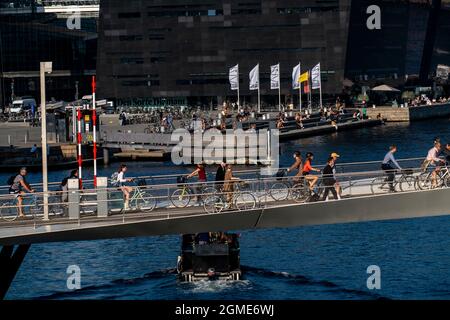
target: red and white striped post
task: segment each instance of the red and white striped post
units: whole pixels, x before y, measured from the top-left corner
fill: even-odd
[[[93,108],[92,112],[93,128],[93,152],[94,172],[94,187],[98,186],[97,185],[97,146],[96,127],[97,123],[96,106],[96,100],[95,96],[96,88],[96,81],[95,76],[92,76],[92,98]]]
[[[77,152],[78,170],[79,188],[82,189],[82,149],[81,145],[82,141],[82,137],[81,130],[82,130],[81,125],[82,113],[79,107],[77,109]]]

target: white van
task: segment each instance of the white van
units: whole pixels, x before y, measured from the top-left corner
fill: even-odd
[[[13,103],[10,109],[10,113],[14,113],[17,114],[26,112],[30,110],[31,110],[31,106],[34,105],[37,112],[37,105],[35,99],[30,97],[25,97],[13,101]]]

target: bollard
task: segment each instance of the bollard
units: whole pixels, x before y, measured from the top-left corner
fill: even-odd
[[[104,165],[109,165],[109,149],[107,148],[103,148],[103,161]]]
[[[80,217],[80,206],[79,185],[79,180],[77,179],[69,179],[67,183],[68,183],[68,197],[69,205],[68,203],[69,213],[69,219],[79,219]]]
[[[108,204],[107,199],[108,201],[107,188],[108,181],[107,177],[97,177],[97,216],[100,217],[107,217],[108,215]]]

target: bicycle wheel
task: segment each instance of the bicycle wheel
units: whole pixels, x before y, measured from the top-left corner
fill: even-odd
[[[399,182],[399,187],[402,192],[408,191],[412,191],[416,190],[416,180],[413,176],[409,175],[402,177]]]
[[[272,199],[276,201],[282,201],[288,199],[289,195],[289,187],[286,183],[280,182],[276,182],[271,186],[269,190],[269,194]]]
[[[202,195],[207,196],[213,195],[217,192],[216,188],[215,188],[212,186],[207,186],[209,187],[204,187],[202,190]]]
[[[257,202],[255,197],[252,193],[248,192],[240,192],[239,194],[235,196],[233,201],[236,208],[240,211],[247,210],[251,210],[255,208]]]
[[[153,210],[156,206],[156,200],[153,196],[146,192],[142,192],[142,197],[135,199],[135,205],[136,209],[137,209],[144,212],[149,212]]]
[[[17,219],[18,217],[18,210],[15,206],[13,202],[4,202],[0,208],[0,216],[6,221],[13,221]]]
[[[432,181],[431,174],[426,172],[422,173],[417,177],[416,183],[417,187],[421,190],[427,190],[431,189],[432,185]]]
[[[443,179],[444,185],[444,186],[449,188],[450,186],[450,175],[447,174]]]
[[[209,195],[204,201],[204,208],[206,212],[211,214],[215,213],[219,213],[222,212],[225,207],[225,204],[221,196],[217,195]]]
[[[183,208],[188,206],[191,200],[192,196],[188,190],[187,188],[179,188],[181,189],[176,189],[172,194],[170,198],[170,200],[175,207],[179,208]]]
[[[383,176],[381,176],[374,179],[373,179],[370,185],[371,190],[372,194],[387,193],[391,190],[390,189],[385,177]]]
[[[290,193],[292,197],[292,198],[295,202],[302,203],[307,201],[310,195],[309,188],[302,184],[302,183],[298,183],[293,186],[292,187]]]

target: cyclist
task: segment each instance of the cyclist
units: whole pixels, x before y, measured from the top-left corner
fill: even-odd
[[[424,172],[429,166],[435,167],[431,174],[432,186],[434,189],[437,185],[437,178],[436,180],[437,173],[441,170],[440,165],[445,163],[445,161],[439,158],[438,155],[440,154],[441,144],[440,142],[436,141],[434,145],[434,147],[429,150],[425,162],[424,160],[423,168]]]
[[[125,198],[124,209],[127,210],[129,209],[129,201],[130,195],[134,189],[130,186],[125,184],[128,182],[132,182],[134,180],[130,178],[125,178],[125,174],[127,170],[127,166],[125,164],[121,164],[118,171],[117,180],[118,185],[121,191],[122,191]]]
[[[397,150],[397,146],[395,145],[391,145],[383,160],[381,165],[381,169],[387,174],[387,178],[386,181],[388,182],[390,191],[393,192],[396,192],[393,182],[395,178],[395,169],[402,170],[402,169],[396,160],[394,156],[394,155]]]
[[[301,154],[299,151],[295,151],[293,157],[295,160],[295,162],[287,169],[287,173],[295,169],[299,170],[298,171],[294,178],[294,181],[299,181],[302,176],[303,167],[303,163],[302,159]]]
[[[197,163],[196,169],[188,175],[187,174],[187,179],[188,179],[194,176],[198,176],[198,180],[201,184],[194,187],[196,195],[195,194],[194,200],[195,202],[198,198],[198,194],[200,194],[201,190],[204,185],[205,182],[206,184],[207,178],[204,164],[203,163],[199,163],[198,165]]]
[[[444,147],[442,151],[441,150],[441,154],[445,157],[446,164],[447,166],[450,165],[450,143],[447,143]]]
[[[19,212],[19,217],[26,217],[23,213],[22,207],[23,201],[23,196],[26,192],[30,193],[34,193],[36,191],[30,187],[26,180],[27,171],[26,167],[22,167],[17,175],[10,181],[9,194],[13,194],[16,195],[18,212]]]
[[[309,152],[306,155],[306,159],[302,170],[302,174],[309,184],[310,191],[314,191],[314,187],[318,180],[317,176],[311,174],[312,171],[319,172],[322,170],[315,168],[312,167],[312,161],[314,157],[313,153]]]
[[[61,183],[60,185],[62,193],[62,194],[61,198],[62,202],[67,202],[68,198],[68,180],[71,179],[78,179],[78,171],[79,170],[75,169],[71,171],[69,176],[64,178]]]

